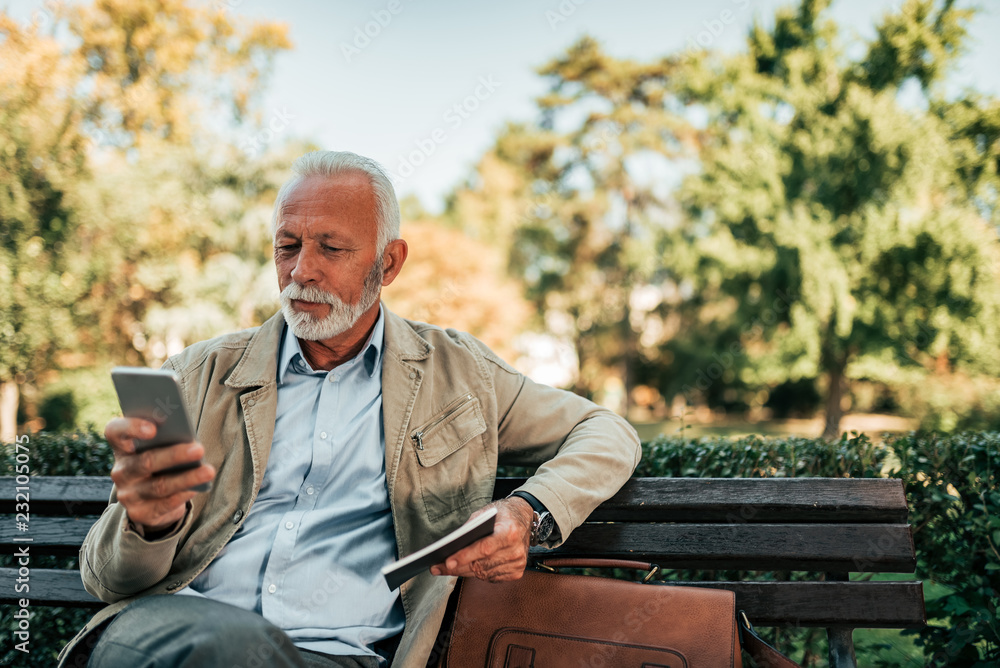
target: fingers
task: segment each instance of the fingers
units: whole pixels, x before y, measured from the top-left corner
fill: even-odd
[[[204,448],[198,443],[183,443],[147,449],[138,453],[116,453],[116,460],[112,473],[112,479],[116,484],[149,478],[165,470],[177,467],[190,466],[199,462],[204,455]]]
[[[111,419],[106,426],[105,437],[117,456],[119,452],[126,454],[135,453],[134,439],[152,439],[156,432],[156,426],[153,422],[137,418],[122,418]]]
[[[517,580],[522,576],[527,566],[527,552],[516,547],[511,547],[461,565],[450,566],[446,564],[433,567],[430,572],[437,575],[449,575],[461,577],[472,577],[491,582],[497,582]]]
[[[498,511],[493,534],[483,538],[447,558],[444,564],[439,564],[431,568],[431,574],[474,577],[492,582],[516,580],[521,577],[527,565],[531,524],[531,508],[521,499],[516,497],[495,502],[486,507],[495,506]]]
[[[131,521],[153,531],[169,525],[184,517],[185,503],[197,495],[191,488],[214,479],[215,471],[212,466],[204,463],[195,468],[175,473],[155,473],[181,463],[198,463],[204,450],[200,444],[194,443],[159,448],[116,460],[111,476],[116,486],[117,501],[124,506]],[[179,454],[171,457],[169,452],[158,451],[174,451]]]
[[[119,418],[108,422],[105,434],[114,451],[115,461],[111,474],[116,490],[117,501],[124,507],[130,520],[144,529],[154,531],[171,525],[184,517],[187,502],[197,494],[191,488],[215,479],[215,469],[201,462],[205,450],[200,443],[184,443],[147,449],[141,452],[135,451],[135,439],[151,439],[156,433],[156,425],[143,419]],[[164,472],[176,468],[185,469],[175,472]]]

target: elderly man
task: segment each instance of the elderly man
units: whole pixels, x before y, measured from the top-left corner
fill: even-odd
[[[199,440],[136,454],[132,440],[151,436],[154,424],[117,418],[105,430],[115,454],[112,501],[81,547],[81,570],[86,589],[108,604],[62,653],[63,665],[119,666],[385,666],[424,666],[430,656],[458,575],[500,582],[522,576],[530,543],[554,547],[627,480],[639,458],[636,433],[619,417],[577,396],[531,382],[470,335],[402,319],[380,305],[381,288],[396,279],[407,257],[407,243],[398,237],[399,209],[391,183],[376,162],[347,152],[313,152],[298,159],[274,206],[274,253],[283,309],[262,326],[195,344],[165,363],[178,374]],[[452,531],[489,504],[497,508],[495,531],[395,590],[388,589],[379,569]],[[537,472],[513,496],[491,503],[498,464],[538,465]],[[156,476],[157,471],[202,460],[196,469]],[[198,494],[189,488],[212,480],[211,492]]]

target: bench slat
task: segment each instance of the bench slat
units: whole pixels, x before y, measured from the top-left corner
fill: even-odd
[[[0,528],[0,545],[6,551],[21,546],[29,545],[31,554],[48,555],[77,555],[82,544],[90,528],[96,521],[97,517],[35,517],[33,512],[29,522],[29,532],[18,532],[13,521],[4,521]],[[15,542],[14,538],[23,540],[30,537],[31,542]]]
[[[703,586],[728,589],[736,592],[737,609],[745,610],[753,624],[764,626],[802,626],[819,627],[840,626],[874,628],[917,628],[926,625],[922,582],[914,580],[897,582],[682,582],[675,583],[684,586]]]
[[[745,610],[753,623],[762,626],[806,626],[823,627],[832,625],[878,628],[905,628],[922,626],[925,622],[922,583],[918,581],[899,582],[739,582],[663,583],[685,586],[698,586],[729,589],[736,592],[738,609]],[[30,580],[31,592],[21,597],[30,598],[32,605],[89,607],[96,608],[104,605],[84,590],[78,571],[68,570],[38,570],[31,573]],[[16,568],[0,568],[0,605],[16,604],[17,598],[14,594]]]
[[[32,515],[99,515],[107,506],[112,485],[110,478],[106,476],[31,476],[29,484],[29,502]],[[5,492],[4,498],[0,499],[0,512],[11,515],[15,512],[13,491],[8,496]],[[15,477],[0,477],[0,487],[6,490],[13,490],[15,485]]]
[[[779,522],[842,522],[905,523],[908,514],[902,481],[895,479],[833,479],[799,478],[791,479],[634,478],[590,517],[594,521]],[[104,477],[53,477],[31,477],[31,511],[38,515],[81,515],[100,514],[106,507],[111,488],[110,478]],[[499,478],[496,485],[494,498],[503,498],[523,483],[524,478]],[[14,513],[13,498],[0,499],[0,513]],[[10,477],[0,477],[0,486],[12,490],[15,480]]]
[[[701,478],[633,478],[613,497],[599,507],[590,517],[591,521],[769,522],[837,522],[906,524],[908,512],[902,481],[897,479],[743,478],[723,479]],[[523,483],[523,478],[502,478],[497,480],[494,498],[503,498]]]
[[[824,572],[888,572],[911,573],[915,570],[914,550],[909,525],[835,524],[810,524],[788,525],[766,524],[608,524],[584,524],[575,530],[566,543],[550,552],[534,549],[533,556],[548,554],[570,557],[600,556],[651,561],[668,568],[767,570],[794,570]]]
[[[713,569],[833,571],[866,572],[914,572],[915,562],[911,537],[908,525],[836,524],[806,524],[790,525],[768,524],[670,524],[598,523],[584,525],[576,529],[565,544],[550,552],[533,550],[533,555],[550,554],[562,556],[603,556],[654,561],[663,567]],[[42,554],[76,555],[95,518],[40,517],[32,520],[30,534],[18,533],[11,522],[0,524],[0,545],[6,549],[15,545],[13,538],[33,537],[32,552]]]
[[[83,586],[79,571],[62,569],[40,569],[32,568],[29,577],[29,593],[14,593],[17,577],[17,568],[0,568],[0,605],[16,605],[19,598],[27,598],[33,605],[85,607],[99,608],[106,605],[86,592]]]

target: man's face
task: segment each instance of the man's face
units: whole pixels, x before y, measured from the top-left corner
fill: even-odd
[[[368,311],[377,307],[383,277],[381,257],[376,254],[377,238],[374,196],[366,176],[352,173],[335,177],[310,177],[302,180],[289,191],[278,213],[274,252],[283,312],[294,334],[303,340],[327,340],[347,331]]]

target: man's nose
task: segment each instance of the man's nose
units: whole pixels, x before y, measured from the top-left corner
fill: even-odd
[[[296,259],[296,263],[291,274],[291,278],[296,282],[300,284],[306,284],[317,281],[321,278],[321,270],[320,261],[316,253],[305,247],[300,249]]]

